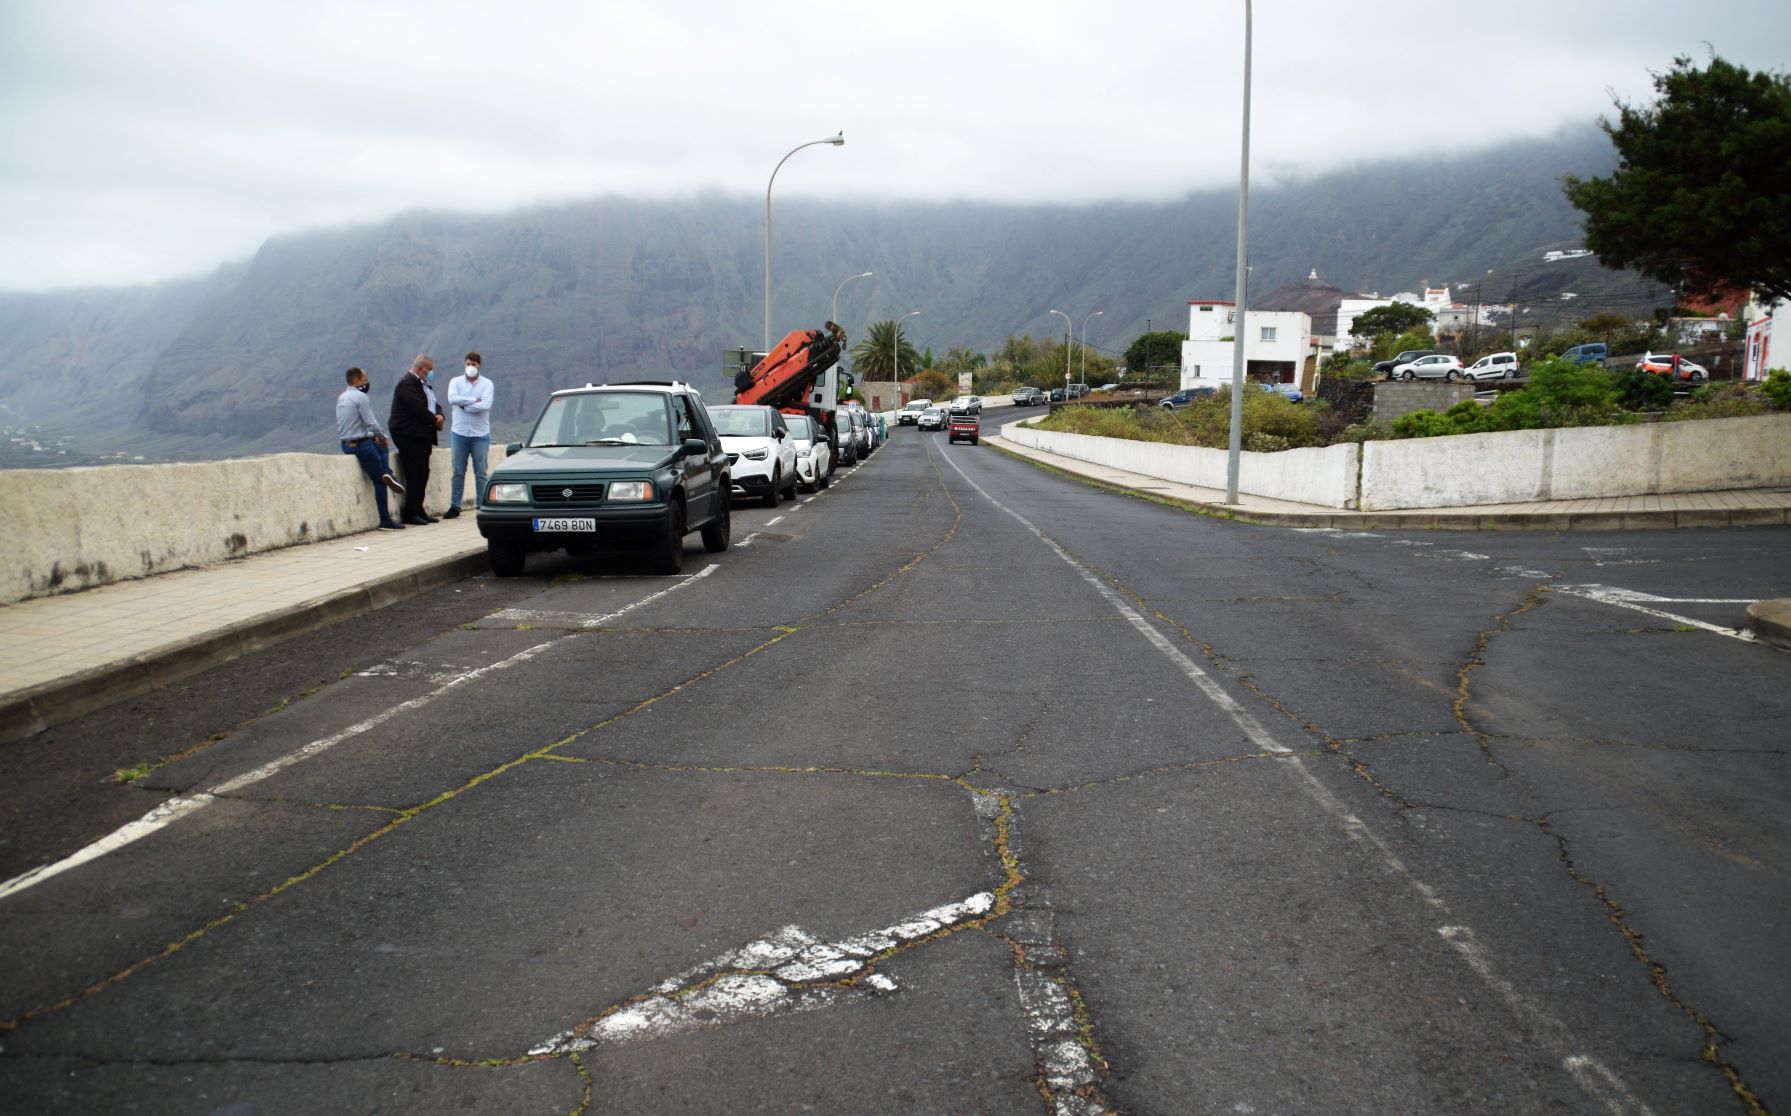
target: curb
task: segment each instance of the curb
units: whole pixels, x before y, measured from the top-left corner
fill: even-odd
[[[430,563],[176,643],[136,657],[111,663],[0,697],[0,743],[22,739],[98,709],[166,685],[295,637],[414,597],[487,568],[487,555],[481,550]]]
[[[1610,531],[1688,528],[1775,526],[1791,524],[1791,508],[1709,509],[1670,509],[1616,513],[1580,513],[1548,512],[1483,515],[1465,514],[1444,509],[1400,512],[1336,512],[1290,513],[1252,512],[1220,502],[1198,501],[1147,491],[1090,476],[1073,469],[1074,460],[1046,461],[1018,448],[995,435],[982,439],[997,451],[1037,467],[1055,471],[1086,484],[1216,517],[1254,525],[1306,528],[1509,531]]]
[[[1782,598],[1756,602],[1747,608],[1746,627],[1753,632],[1758,640],[1783,649],[1791,650],[1791,600]]]

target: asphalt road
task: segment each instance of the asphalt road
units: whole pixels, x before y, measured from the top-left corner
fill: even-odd
[[[1791,532],[1779,529],[1576,535],[1292,531],[1220,522],[1075,483],[996,453],[907,429],[828,493],[791,506],[737,512],[734,550],[708,557],[692,537],[684,578],[650,578],[624,561],[536,557],[521,581],[477,578],[274,650],[0,752],[0,1026],[0,1112],[218,1112],[1443,1112],[1736,1113],[1791,1109],[1787,734],[1791,656],[1735,638],[1747,602],[1791,588]],[[85,850],[89,860],[19,884],[21,874]]]

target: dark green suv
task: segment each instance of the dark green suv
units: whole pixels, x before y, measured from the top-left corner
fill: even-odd
[[[697,391],[676,381],[591,386],[554,392],[525,443],[511,443],[505,460],[492,471],[476,517],[495,575],[505,578],[520,574],[528,551],[562,549],[575,553],[620,547],[646,549],[657,573],[681,572],[685,534],[698,529],[709,552],[724,551],[730,543],[730,464]]]

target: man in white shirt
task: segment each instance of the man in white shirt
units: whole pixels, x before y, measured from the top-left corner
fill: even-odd
[[[466,355],[463,375],[456,377],[447,388],[451,415],[450,435],[451,461],[450,506],[444,517],[450,519],[459,517],[468,455],[472,457],[475,479],[474,506],[479,507],[486,485],[490,436],[490,412],[494,396],[493,384],[481,372],[482,357],[476,351]]]

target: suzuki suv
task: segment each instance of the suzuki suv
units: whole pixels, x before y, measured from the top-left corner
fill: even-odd
[[[528,551],[560,549],[580,553],[608,547],[645,548],[657,573],[680,573],[686,533],[700,529],[706,550],[725,551],[730,541],[730,463],[696,389],[677,381],[615,384],[562,390],[551,394],[527,441],[509,444],[505,460],[491,471],[476,523],[487,544],[492,571],[501,578],[521,574]]]

